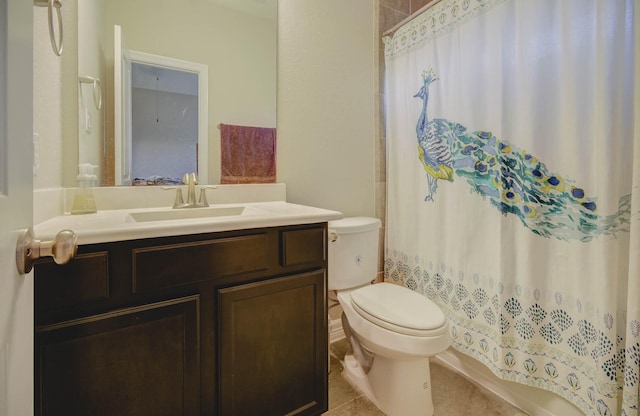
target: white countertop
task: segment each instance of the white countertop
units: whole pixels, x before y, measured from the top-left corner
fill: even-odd
[[[247,208],[243,214],[239,215],[140,222],[134,222],[129,214],[137,212],[168,211],[170,207],[103,210],[93,214],[73,215],[67,213],[53,217],[34,226],[35,234],[39,240],[52,240],[60,230],[70,229],[78,236],[78,245],[147,238],[171,236],[267,227],[306,224],[329,221],[342,218],[343,214],[339,212],[281,201],[270,202],[256,202],[237,204],[221,204],[211,205],[212,208],[242,206]]]

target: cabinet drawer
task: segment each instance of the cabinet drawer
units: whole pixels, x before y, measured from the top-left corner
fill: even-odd
[[[133,292],[137,293],[154,289],[165,288],[212,279],[218,279],[235,275],[260,271],[268,269],[269,239],[266,233],[178,244],[138,248],[132,250],[133,285]]]
[[[105,300],[109,299],[108,258],[108,252],[103,251],[77,255],[72,261],[65,265],[59,265],[48,259],[37,263],[35,267],[35,302],[37,312],[44,312],[63,307],[77,306],[89,302]]]
[[[326,259],[325,228],[314,228],[312,229],[307,229],[287,231],[282,231],[282,249],[281,264],[283,267],[301,265],[311,263],[322,262]]]

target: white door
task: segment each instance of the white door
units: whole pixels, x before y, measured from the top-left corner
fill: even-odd
[[[34,411],[33,396],[33,274],[18,275],[15,258],[18,231],[32,225],[33,171],[33,124],[32,120],[33,84],[33,33],[32,24],[33,2],[24,0],[0,0],[0,416],[13,416],[32,415]]]

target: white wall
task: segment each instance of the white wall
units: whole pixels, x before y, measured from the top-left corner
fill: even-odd
[[[78,131],[77,93],[78,95],[76,26],[77,12],[77,0],[65,0],[63,12],[64,36],[64,48],[62,57],[56,56],[52,49],[48,27],[47,8],[33,7],[34,31],[34,72],[33,95],[34,102],[33,123],[33,131],[40,136],[37,144],[34,148],[34,161],[39,169],[34,174],[34,189],[57,187],[75,184],[78,161],[78,147],[77,143]]]
[[[103,17],[105,13],[105,5],[103,0],[83,1],[78,2],[77,38],[78,46],[78,76],[89,76],[100,80],[100,92],[102,100],[102,106],[99,110],[94,101],[94,85],[90,83],[80,83],[78,93],[78,117],[79,121],[78,146],[78,157],[79,163],[89,163],[99,167],[96,171],[98,180],[102,177],[101,172],[105,150],[105,112],[107,104],[106,96],[107,80],[106,76],[107,72],[105,53],[105,48],[103,40],[107,36]]]
[[[277,120],[278,136],[277,163],[278,181],[286,183],[288,199],[293,202],[341,211],[347,216],[361,215],[370,216],[375,215],[375,164],[374,155],[375,133],[374,84],[376,28],[374,20],[376,2],[369,0],[280,0],[278,10],[278,113]]]

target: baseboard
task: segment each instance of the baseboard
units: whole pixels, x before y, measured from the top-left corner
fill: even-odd
[[[473,382],[485,388],[509,403],[525,412],[531,416],[583,416],[583,412],[561,397],[548,391],[514,382],[506,381],[499,378],[480,362],[453,349],[449,349],[433,357],[432,360],[449,368],[469,379]]]
[[[342,324],[340,319],[333,320],[329,318],[329,343],[334,343],[346,337],[342,328]]]

